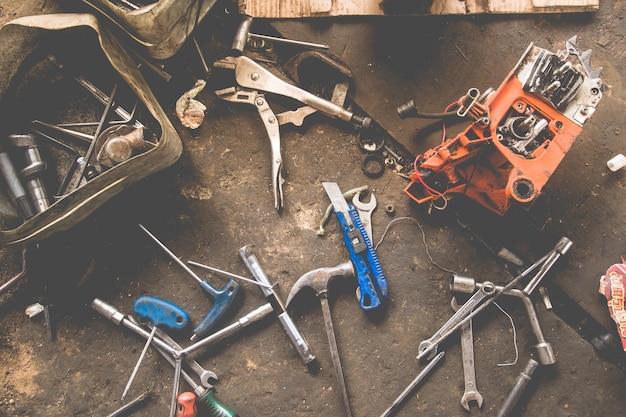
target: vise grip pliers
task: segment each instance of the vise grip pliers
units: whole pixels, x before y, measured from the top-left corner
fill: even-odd
[[[226,101],[251,104],[255,106],[264,124],[270,140],[272,159],[272,176],[276,210],[280,210],[283,205],[283,196],[282,185],[284,181],[281,171],[283,163],[280,146],[280,137],[279,126],[284,124],[291,123],[297,126],[301,126],[305,117],[318,111],[335,118],[351,123],[360,128],[366,128],[370,126],[371,118],[358,116],[336,103],[336,97],[342,104],[347,90],[343,89],[341,94],[335,94],[332,101],[326,100],[281,79],[248,57],[242,56],[229,56],[213,63],[214,67],[233,70],[238,86],[215,91],[217,96]],[[276,115],[269,106],[263,92],[284,96],[305,104],[304,106],[292,111],[287,111]]]

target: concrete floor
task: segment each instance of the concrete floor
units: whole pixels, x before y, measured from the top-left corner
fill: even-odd
[[[377,180],[362,175],[357,133],[345,124],[320,117],[308,118],[303,128],[282,127],[285,207],[280,214],[273,209],[268,138],[253,107],[222,102],[211,91],[223,81],[214,74],[199,98],[207,107],[206,120],[196,132],[183,128],[174,116],[174,100],[202,70],[189,47],[167,63],[177,77],[169,85],[154,80],[153,87],[183,140],[184,154],[175,165],[140,182],[111,200],[82,224],[43,243],[50,250],[38,275],[2,297],[0,307],[0,361],[3,370],[0,416],[105,416],[121,406],[120,396],[143,345],[141,338],[93,313],[88,304],[97,296],[130,315],[134,300],[142,294],[165,298],[185,308],[196,325],[211,306],[193,280],[148,240],[136,225],[142,223],[183,260],[194,260],[249,277],[237,251],[251,244],[265,271],[285,298],[300,275],[320,267],[336,265],[348,259],[336,220],[329,221],[324,238],[315,234],[328,201],[320,182],[337,181],[343,191],[366,184],[379,201],[373,220],[374,241],[378,242],[392,219],[409,218],[392,223],[377,252],[389,283],[389,302],[382,314],[371,316],[361,311],[354,295],[356,282],[336,281],[330,288],[330,303],[353,415],[380,415],[425,365],[415,360],[420,341],[429,338],[450,316],[450,271],[503,284],[512,276],[461,222],[494,247],[505,246],[531,262],[541,257],[563,235],[575,242],[570,252],[545,279],[556,309],[548,311],[537,297],[535,304],[544,334],[556,352],[557,364],[540,369],[513,416],[620,416],[625,405],[622,355],[605,361],[589,343],[593,336],[616,332],[603,299],[597,292],[599,277],[625,253],[624,172],[610,173],[605,164],[610,157],[624,151],[626,58],[624,31],[625,1],[603,2],[598,13],[579,15],[365,18],[270,22],[284,37],[326,43],[355,73],[354,102],[411,153],[419,153],[437,143],[439,132],[429,130],[427,122],[398,119],[394,108],[414,97],[423,111],[439,111],[473,86],[482,90],[499,85],[531,41],[552,51],[563,47],[565,40],[577,33],[580,47],[594,49],[592,64],[603,67],[602,79],[609,87],[597,110],[534,206],[527,211],[514,209],[501,219],[459,197],[447,211],[429,214],[401,193],[407,181],[388,170]],[[318,358],[309,368],[302,363],[276,319],[267,318],[195,356],[199,363],[218,374],[217,396],[242,416],[342,416],[320,306],[312,293],[302,293],[291,313]],[[483,407],[466,412],[459,404],[464,388],[458,336],[444,342],[445,361],[406,402],[397,416],[495,415],[528,359],[535,356],[528,318],[519,302],[502,298],[501,305],[515,321],[515,334],[507,317],[493,307],[474,320],[478,388],[485,399]],[[134,416],[166,415],[170,400],[173,369],[154,352],[149,351],[127,398],[133,398],[148,389],[152,398]],[[238,20],[209,16],[196,32],[209,61],[221,58]],[[54,306],[56,341],[49,341],[43,320],[28,320],[23,308],[42,297],[45,281]],[[266,302],[258,287],[241,282],[241,292],[223,324],[229,323]],[[15,16],[58,9],[49,2],[32,2],[29,9],[1,3],[5,21]],[[4,279],[19,269],[19,248],[2,248]],[[225,278],[197,271],[218,288],[226,284]],[[520,353],[516,365],[497,366],[515,359],[514,333]],[[188,331],[173,336],[187,346]],[[396,216],[386,215],[384,206],[393,204]],[[254,29],[265,32],[267,22],[255,22]]]

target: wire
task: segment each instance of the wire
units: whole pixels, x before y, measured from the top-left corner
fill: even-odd
[[[391,220],[386,227],[380,239],[376,244],[374,248],[376,251],[383,242],[391,226],[396,222],[402,220],[409,220],[415,223],[418,227],[422,235],[422,240],[427,257],[430,263],[443,271],[457,275],[459,274],[455,271],[442,266],[435,262],[432,257],[426,240],[426,236],[423,227],[414,217],[404,216]],[[513,319],[500,305],[495,302],[492,303],[504,313],[509,320],[511,324],[513,335],[513,341],[515,352],[515,358],[513,362],[498,363],[497,366],[501,367],[508,366],[512,366],[517,364],[519,357],[519,352],[516,327]]]
[[[403,220],[410,220],[414,222],[418,227],[422,235],[422,242],[423,242],[426,254],[430,263],[438,268],[443,271],[448,272],[453,274],[457,274],[457,272],[450,269],[444,267],[435,262],[432,257],[430,253],[428,245],[426,241],[426,236],[422,226],[417,220],[408,216],[404,216],[406,217],[401,217],[391,220],[386,227],[380,239],[374,248],[376,250],[383,241],[392,224],[398,221]]]
[[[494,302],[493,304],[505,314],[508,318],[511,324],[513,333],[513,340],[515,351],[515,361],[511,362],[500,363],[496,365],[500,367],[508,366],[512,366],[518,363],[519,355],[519,351],[517,341],[517,337],[516,328],[513,320],[511,316],[498,304]]]

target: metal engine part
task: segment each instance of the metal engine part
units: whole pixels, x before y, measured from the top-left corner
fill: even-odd
[[[450,139],[418,156],[414,171],[410,176],[411,181],[404,191],[418,203],[432,202],[441,208],[446,205],[435,203],[454,194],[465,195],[497,214],[504,215],[512,204],[528,205],[535,200],[582,130],[582,126],[593,113],[602,97],[602,83],[597,70],[589,74],[584,66],[569,57],[578,55],[569,43],[567,50],[556,54],[531,44],[506,79],[497,90],[489,89],[481,94],[474,87],[458,101],[458,116],[472,118],[472,124],[454,138]]]

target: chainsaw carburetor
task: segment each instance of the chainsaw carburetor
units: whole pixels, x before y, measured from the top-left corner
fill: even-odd
[[[418,203],[430,202],[438,207],[444,207],[447,199],[454,194],[465,195],[492,211],[504,216],[513,203],[528,205],[535,200],[581,131],[583,125],[594,111],[602,96],[599,70],[591,70],[589,61],[590,51],[578,54],[573,37],[568,43],[567,50],[557,54],[531,44],[515,67],[497,90],[490,89],[482,93],[473,87],[458,103],[458,115],[472,119],[471,124],[453,139],[444,140],[440,145],[427,151],[416,159],[415,170],[410,176],[411,181],[404,191]],[[568,60],[572,54],[579,62]]]

